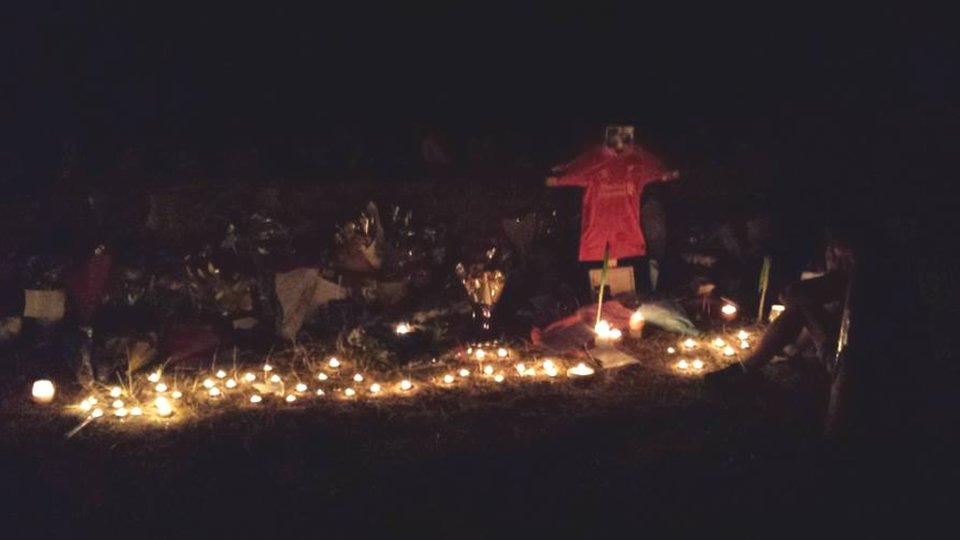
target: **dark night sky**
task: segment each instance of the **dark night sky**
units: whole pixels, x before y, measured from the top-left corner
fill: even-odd
[[[697,126],[749,133],[756,139],[796,132],[798,144],[819,144],[829,152],[828,135],[843,141],[876,132],[880,126],[950,109],[948,101],[960,88],[952,60],[958,52],[947,17],[883,9],[846,10],[836,7],[769,8],[612,6],[563,8],[551,5],[549,11],[488,4],[472,9],[380,7],[363,3],[348,11],[317,3],[301,10],[269,3],[254,7],[94,2],[63,2],[57,7],[24,5],[5,24],[2,52],[2,119],[10,148],[46,159],[48,148],[55,156],[64,133],[84,138],[166,136],[213,139],[238,134],[298,134],[346,124],[388,126],[420,121],[482,129],[556,132],[574,124],[593,125],[624,118],[648,129],[683,133]]]

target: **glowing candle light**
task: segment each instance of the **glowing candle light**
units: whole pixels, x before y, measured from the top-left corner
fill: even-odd
[[[738,339],[743,340],[747,340],[749,337],[749,333],[744,330],[740,330],[737,335]]]
[[[503,382],[505,378],[503,374],[502,374],[499,373],[494,376],[494,381],[498,383],[502,383]]]
[[[638,309],[632,313],[628,325],[631,337],[636,338],[642,337],[642,332],[645,324],[645,320],[642,312]]]
[[[554,366],[548,367],[544,366],[544,371],[548,377],[556,377],[559,373],[556,367]]]
[[[321,381],[325,381],[328,380],[329,377],[325,373],[321,372],[322,373],[318,373],[316,378]]]
[[[769,322],[771,323],[775,321],[785,310],[785,306],[778,304],[773,304],[771,308],[769,316]]]
[[[483,369],[484,374],[488,375],[488,376],[493,374],[494,372],[494,367],[491,365],[485,365]]]
[[[93,406],[93,404],[87,399],[85,399],[80,403],[79,408],[85,412],[90,411]]]
[[[359,373],[357,373],[353,376],[353,380],[358,383],[363,381],[364,379],[363,375]]]
[[[104,412],[101,408],[96,408],[91,411],[90,417],[95,418],[99,418],[103,416]]]
[[[296,395],[292,394],[288,394],[285,398],[285,399],[288,403],[292,403],[296,401],[297,398]]]
[[[308,388],[306,384],[302,383],[298,383],[295,387],[296,392],[306,392]]]
[[[725,319],[730,320],[736,317],[737,313],[737,308],[734,304],[730,303],[725,303],[721,308],[721,313]]]
[[[111,406],[115,409],[123,408],[125,403],[121,400],[118,399],[113,401]]]
[[[609,347],[622,337],[622,332],[618,329],[612,328],[608,322],[604,320],[600,320],[595,326],[596,339],[595,340],[598,347]]]
[[[156,383],[160,380],[160,376],[161,376],[160,372],[154,372],[148,375],[148,381],[152,383]]]
[[[273,370],[273,366],[268,363],[266,363],[262,366],[262,370],[265,372],[270,372]]]
[[[460,377],[465,378],[470,376],[470,371],[465,368],[461,368],[458,373]]]
[[[722,348],[726,346],[725,342],[722,338],[718,337],[713,341],[713,345],[718,348]]]
[[[333,357],[329,359],[328,364],[330,367],[335,369],[340,367],[341,363],[339,359],[335,357]]]
[[[377,383],[373,383],[369,388],[370,392],[376,394],[380,392],[382,388],[381,389],[381,385]]]
[[[676,349],[672,346],[667,348],[667,353],[670,354],[674,354],[676,353]]]
[[[524,363],[520,363],[516,364],[515,368],[519,374],[523,375],[526,371],[526,367]]]
[[[317,389],[316,391],[316,395],[318,396],[322,396],[326,394],[325,393],[323,389]]]
[[[223,370],[218,370],[215,375],[218,378],[222,379],[226,377],[226,372]]]
[[[181,391],[177,390],[171,393],[171,396],[175,399],[180,399],[182,396],[183,395]]]
[[[475,353],[475,358],[479,361],[483,361],[486,356],[486,352],[482,349],[477,349]]]
[[[122,392],[121,388],[119,386],[115,386],[110,389],[109,395],[112,397],[116,398],[121,396]]]
[[[129,414],[126,408],[121,407],[121,408],[116,409],[114,412],[115,416],[120,417],[125,417]]]
[[[749,341],[745,340],[742,340],[740,343],[740,348],[743,349],[748,349],[750,348],[750,344]]]
[[[167,385],[164,383],[157,383],[155,387],[154,386],[155,391],[159,393],[163,393],[167,391],[168,389]]]
[[[691,364],[694,369],[699,371],[703,369],[704,365],[704,363],[699,359],[694,359]]]
[[[405,322],[399,322],[395,327],[395,333],[398,335],[405,335],[413,331],[413,327],[409,323]]]
[[[52,381],[45,379],[41,379],[36,381],[32,384],[31,393],[32,397],[35,402],[45,404],[53,401],[56,392],[55,387]]]
[[[276,374],[273,374],[269,379],[271,383],[277,384],[281,382],[282,380],[280,376]]]
[[[252,394],[249,399],[250,403],[255,404],[261,403],[263,399],[261,395],[257,394]]]
[[[231,389],[237,387],[237,381],[231,378],[227,380],[226,380],[225,384],[226,388]]]
[[[697,341],[692,338],[687,338],[682,344],[685,349],[692,349],[697,347]]]
[[[734,355],[736,351],[733,347],[728,345],[723,348],[723,352],[724,356],[732,356]]]
[[[689,363],[685,360],[680,360],[679,362],[678,360],[676,367],[680,370],[685,370],[689,368]]]
[[[447,384],[451,384],[455,381],[455,377],[451,374],[445,374],[443,378],[443,382]]]
[[[580,362],[575,366],[567,370],[568,376],[579,377],[583,377],[592,375],[596,372],[594,369],[582,362]]]
[[[129,412],[131,416],[141,416],[143,413],[142,408],[138,406],[136,406],[131,408]]]
[[[406,391],[410,390],[413,386],[410,380],[405,379],[400,382],[400,386],[401,390]]]
[[[546,359],[548,360],[544,360],[542,365],[545,370],[549,370],[556,369],[556,364],[550,359]]]
[[[256,376],[255,374],[251,372],[247,372],[244,376],[244,380],[249,383],[254,381],[256,380]]]
[[[157,408],[157,414],[161,416],[170,416],[173,412],[173,408],[167,398],[161,396],[154,400],[153,401],[153,406]]]
[[[501,347],[497,349],[497,356],[500,358],[505,358],[509,355],[509,351],[505,348]]]
[[[222,392],[221,391],[218,387],[211,387],[208,392],[209,396],[215,398],[221,396]]]
[[[98,399],[96,397],[92,396],[91,396],[87,398],[87,401],[92,405],[94,405],[98,403]]]
[[[354,389],[349,387],[344,390],[344,395],[348,397],[353,397],[356,393]]]
[[[203,386],[208,389],[212,388],[215,384],[213,380],[208,378],[201,382]]]

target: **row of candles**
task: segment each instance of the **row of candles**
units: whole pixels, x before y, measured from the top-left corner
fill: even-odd
[[[171,417],[180,408],[189,408],[192,404],[237,402],[257,406],[273,395],[290,404],[309,396],[323,397],[329,394],[344,399],[353,399],[363,395],[373,397],[389,395],[397,396],[410,395],[420,387],[454,387],[460,381],[474,378],[497,384],[502,383],[513,373],[520,378],[554,378],[585,379],[595,374],[595,370],[584,362],[568,366],[558,359],[547,359],[515,362],[508,370],[501,362],[510,362],[511,352],[502,347],[492,351],[481,348],[467,348],[467,359],[479,363],[477,368],[461,367],[445,374],[422,380],[403,379],[386,382],[368,381],[366,375],[357,371],[350,375],[346,363],[335,357],[328,358],[320,369],[305,379],[295,371],[285,378],[269,363],[263,365],[259,370],[229,373],[223,369],[212,370],[181,385],[167,380],[161,371],[152,372],[136,385],[104,387],[92,393],[70,408],[81,413],[87,421],[110,416],[121,419],[136,417]],[[40,380],[33,383],[32,398],[39,403],[51,403],[57,391],[51,380]],[[316,380],[313,389],[304,381]]]

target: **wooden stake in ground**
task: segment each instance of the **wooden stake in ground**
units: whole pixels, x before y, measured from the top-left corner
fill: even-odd
[[[769,284],[771,264],[771,256],[764,256],[759,278],[758,291],[760,294],[757,319],[757,325],[763,320],[763,316],[765,300]]]
[[[599,289],[596,325],[599,325],[602,315],[602,308],[605,284],[606,285],[608,269],[610,250],[610,245],[607,241],[604,251],[603,263],[601,273]]]

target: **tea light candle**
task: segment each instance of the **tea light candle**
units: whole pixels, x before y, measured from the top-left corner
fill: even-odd
[[[348,397],[353,397],[356,393],[354,389],[349,387],[344,390],[344,395]]]
[[[339,359],[335,357],[333,357],[329,359],[328,363],[329,367],[336,369],[340,367],[341,363]]]
[[[155,391],[159,393],[163,393],[167,391],[168,389],[167,385],[164,383],[157,383],[155,387],[154,386]]]
[[[699,359],[694,359],[691,364],[694,369],[699,371],[703,369],[704,365],[704,363]]]
[[[326,394],[325,393],[323,389],[317,389],[316,391],[316,395],[318,396],[322,396]]]
[[[676,367],[680,370],[685,370],[689,368],[689,363],[685,360],[681,360],[677,362]]]
[[[749,338],[749,334],[744,330],[740,330],[737,335],[738,339],[741,340],[746,340]]]
[[[413,386],[410,380],[405,379],[400,382],[400,386],[401,390],[406,391],[410,390]]]
[[[447,384],[452,384],[455,380],[454,376],[451,374],[445,374],[443,378],[443,382]]]
[[[285,398],[285,399],[288,403],[292,403],[296,401],[297,398],[296,395],[292,394],[288,394]]]
[[[382,388],[381,389],[381,385],[377,383],[373,383],[369,388],[370,392],[374,394],[376,394],[380,392]]]
[[[265,372],[270,372],[273,370],[273,366],[268,363],[266,363],[262,366],[262,370]]]
[[[121,388],[119,386],[115,386],[110,389],[109,395],[112,397],[117,398],[121,396],[122,392]]]
[[[222,379],[226,377],[226,372],[223,370],[218,370],[215,375],[218,378]]]
[[[575,366],[568,369],[567,372],[568,376],[575,377],[584,377],[592,375],[595,373],[595,370],[583,362],[580,362]]]
[[[674,354],[676,353],[676,349],[672,346],[667,348],[667,353],[670,354]]]
[[[201,382],[203,386],[208,389],[213,388],[215,384],[213,380],[208,378]]]
[[[505,358],[509,355],[509,351],[505,348],[501,347],[497,349],[497,356],[500,358]]]
[[[209,396],[213,398],[216,398],[221,396],[221,390],[218,388],[214,386],[209,389]]]
[[[34,382],[31,389],[31,394],[34,401],[43,404],[51,403],[53,401],[56,392],[55,387],[52,381],[45,379],[41,379]]]
[[[141,407],[136,406],[131,408],[129,412],[131,416],[140,416],[144,413],[143,412]]]
[[[692,338],[687,338],[682,344],[685,349],[691,349],[696,348],[698,344],[697,341]]]
[[[180,399],[182,396],[183,395],[181,391],[176,390],[171,393],[171,397],[172,397],[175,399]]]
[[[353,376],[353,380],[358,383],[363,381],[364,379],[363,375],[359,373],[357,373]]]
[[[493,374],[494,372],[494,367],[491,365],[485,365],[483,369],[484,374],[489,376]]]
[[[721,308],[721,313],[724,319],[728,320],[732,320],[736,317],[738,309],[734,304],[730,303],[725,303]]]
[[[621,338],[623,333],[618,329],[612,328],[608,322],[604,320],[602,320],[596,324],[595,329],[596,339],[595,337],[596,346],[602,348],[608,348],[613,346],[615,342]]]
[[[263,397],[258,394],[252,394],[249,399],[250,403],[255,404],[261,403],[262,402],[262,398]]]
[[[235,379],[229,378],[225,383],[226,388],[231,389],[236,387],[237,383]]]
[[[276,374],[275,374],[270,377],[270,382],[275,384],[279,384],[282,380],[280,376]]]
[[[307,385],[301,382],[302,383],[298,383],[295,387],[296,392],[306,392],[308,388]]]
[[[91,418],[99,418],[103,416],[104,412],[101,408],[96,408],[91,411],[90,417],[91,415]]]
[[[486,357],[486,352],[482,349],[477,349],[475,352],[475,356],[476,360],[481,361]]]
[[[777,304],[772,305],[770,310],[769,319],[768,319],[770,323],[774,322],[785,310],[785,306]]]
[[[321,372],[322,373],[318,373],[316,378],[321,381],[325,381],[329,378],[325,373]]]
[[[724,356],[732,356],[734,355],[736,351],[733,347],[728,345],[723,348],[723,352]]]
[[[115,409],[123,408],[124,404],[125,403],[121,400],[117,399],[112,402],[111,406]]]
[[[409,323],[405,322],[399,322],[395,327],[395,333],[398,335],[404,335],[408,334],[413,331],[413,327]]]
[[[461,368],[458,373],[460,377],[465,378],[470,376],[470,371],[465,368]]]
[[[162,417],[167,417],[171,415],[173,411],[170,403],[165,397],[159,396],[154,401],[154,405],[156,409],[158,415]]]
[[[254,381],[256,380],[256,376],[255,374],[251,372],[247,372],[244,376],[244,380],[249,383]]]
[[[160,380],[160,376],[161,376],[159,372],[154,372],[148,375],[148,381],[152,383],[156,383]]]
[[[503,374],[502,374],[499,373],[494,376],[494,381],[498,383],[502,383],[503,382],[505,378]]]

